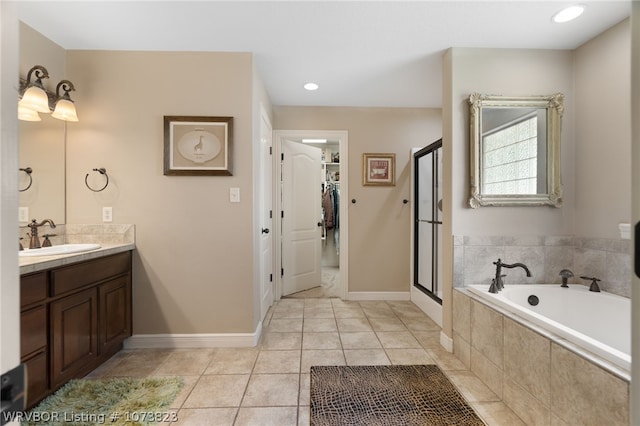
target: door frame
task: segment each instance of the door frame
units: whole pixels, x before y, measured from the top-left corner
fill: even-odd
[[[347,185],[341,185],[340,191],[341,207],[339,211],[340,231],[339,230],[340,246],[339,260],[340,264],[340,281],[341,287],[340,298],[346,301],[348,293],[348,255],[349,251],[348,230],[348,190],[348,132],[337,130],[275,130],[273,140],[274,153],[273,158],[273,177],[272,182],[274,219],[279,219],[282,210],[281,173],[280,165],[282,150],[282,140],[287,139],[299,140],[303,138],[324,138],[338,141],[340,158],[340,173],[341,181],[347,182]],[[281,242],[282,228],[280,219],[272,222],[275,238],[273,238],[274,250],[275,280],[274,278],[275,300],[279,300],[282,296],[282,277],[279,271],[282,260],[282,249]]]
[[[275,275],[275,264],[273,260],[273,256],[275,245],[273,235],[273,212],[274,210],[272,192],[273,194],[273,182],[271,181],[270,190],[271,194],[266,194],[260,191],[259,198],[259,203],[258,258],[259,280],[258,278],[260,305],[260,321],[264,320],[268,310],[275,300],[273,276]],[[271,180],[273,174],[273,130],[271,121],[264,105],[260,104],[260,139],[258,153],[259,151],[260,176],[266,180]],[[264,246],[263,245],[264,236],[262,232],[263,227],[271,230],[268,235],[267,248],[270,252],[269,264],[265,263],[263,253]],[[263,163],[266,167],[270,161],[271,169],[264,170]],[[266,161],[262,158],[269,154],[270,160]],[[267,275],[271,274],[272,279],[267,283]],[[271,209],[271,215],[266,211]],[[260,182],[259,188],[260,190],[262,185]]]

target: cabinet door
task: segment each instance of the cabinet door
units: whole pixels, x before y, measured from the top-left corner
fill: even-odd
[[[52,387],[55,388],[70,379],[88,372],[86,368],[91,368],[97,357],[98,342],[97,329],[97,291],[94,287],[51,303],[50,311],[52,332],[51,339]]]
[[[131,335],[131,299],[130,278],[128,276],[115,279],[99,286],[98,290],[99,300],[99,352],[101,356],[117,352],[120,348],[123,340]]]
[[[47,352],[43,350],[43,351],[33,356],[27,360],[23,360],[26,366],[27,378],[27,397],[26,408],[28,409],[32,407],[46,396],[48,395],[49,391],[47,368]]]

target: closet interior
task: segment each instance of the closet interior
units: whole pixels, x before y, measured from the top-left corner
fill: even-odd
[[[324,143],[312,143],[311,145],[321,149],[321,168],[319,176],[320,190],[318,195],[322,198],[321,207],[322,229],[321,233],[322,245],[322,257],[321,261],[322,277],[321,288],[317,289],[316,294],[321,297],[340,297],[340,263],[339,259],[340,245],[339,233],[340,235],[340,158],[339,143],[328,141]]]

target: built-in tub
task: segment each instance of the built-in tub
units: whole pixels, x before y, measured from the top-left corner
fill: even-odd
[[[569,285],[569,288],[563,288],[558,285],[511,285],[507,284],[498,294],[488,293],[488,285],[466,285],[468,290],[486,301],[525,319],[560,337],[601,357],[627,372],[631,371],[631,320],[630,299],[605,292],[590,292],[585,285]]]

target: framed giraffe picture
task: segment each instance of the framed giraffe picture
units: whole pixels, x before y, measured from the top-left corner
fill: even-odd
[[[209,175],[232,176],[233,126],[233,117],[174,116],[164,116],[164,175]]]

